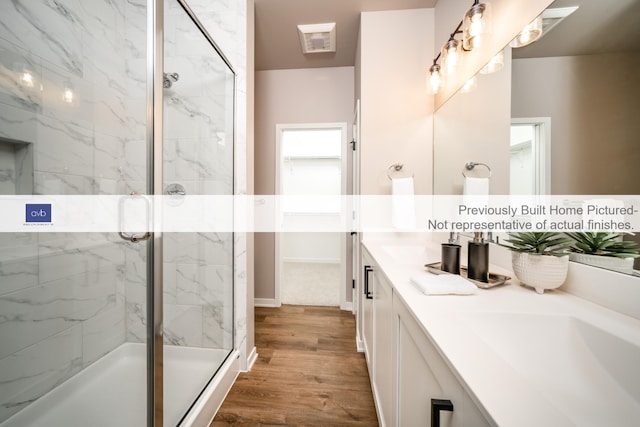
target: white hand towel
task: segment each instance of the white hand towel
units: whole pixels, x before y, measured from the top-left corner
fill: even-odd
[[[489,179],[485,178],[465,177],[464,182],[463,195],[489,195]]]
[[[412,230],[416,228],[415,202],[414,197],[414,180],[412,176],[407,178],[392,178],[392,224],[394,228],[404,230]]]
[[[477,287],[472,283],[458,275],[448,274],[436,275],[429,273],[425,273],[422,275],[410,277],[410,282],[426,295],[445,295],[449,294],[460,295],[471,295],[476,293]]]

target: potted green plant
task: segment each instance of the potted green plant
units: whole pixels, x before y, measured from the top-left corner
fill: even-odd
[[[534,288],[538,294],[543,294],[545,290],[558,288],[565,282],[568,270],[569,250],[572,244],[572,240],[557,233],[551,232],[519,232],[508,234],[509,238],[504,240],[510,244],[500,244],[512,251],[512,266],[515,274],[521,283]]]
[[[574,240],[571,250],[570,258],[572,261],[607,269],[627,274],[632,274],[634,259],[640,257],[640,248],[635,242],[623,241],[621,233],[596,232],[567,232],[566,235]]]

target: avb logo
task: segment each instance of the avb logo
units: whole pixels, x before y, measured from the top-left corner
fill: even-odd
[[[26,222],[30,222],[49,223],[52,221],[51,208],[51,204],[26,204]]]

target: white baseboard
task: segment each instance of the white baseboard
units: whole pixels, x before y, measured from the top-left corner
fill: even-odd
[[[267,307],[276,308],[281,306],[281,304],[277,304],[275,299],[267,298],[254,298],[254,306],[257,307]]]
[[[363,351],[364,353],[364,344],[362,340],[358,338],[356,338],[356,343],[357,351],[362,353]]]
[[[327,259],[319,258],[293,258],[283,257],[282,261],[290,263],[308,263],[331,264],[340,264],[340,258],[325,258]]]
[[[258,355],[256,347],[253,347],[248,357],[247,358],[247,368],[245,372],[249,372],[252,368],[256,361],[258,357]]]
[[[353,303],[351,302],[346,302],[340,305],[340,309],[344,311],[353,311]]]
[[[379,423],[379,427],[386,427],[385,420],[382,408],[380,403],[380,399],[378,391],[375,383],[372,382],[372,393],[373,391],[374,402],[378,418]]]

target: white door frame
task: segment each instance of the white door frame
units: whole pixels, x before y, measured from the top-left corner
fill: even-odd
[[[276,124],[276,131],[275,183],[276,195],[282,195],[282,186],[281,173],[284,163],[284,159],[282,155],[282,132],[289,130],[297,130],[304,129],[308,130],[335,129],[340,129],[342,138],[341,149],[341,195],[347,195],[347,176],[348,171],[347,164],[347,124],[343,122],[335,123],[310,123],[288,124]],[[351,289],[350,282],[347,286],[347,272],[346,263],[347,243],[348,233],[341,233],[340,246],[340,263],[341,267],[340,294],[340,305],[341,309],[348,307],[347,302],[347,289]],[[282,268],[281,246],[280,241],[281,237],[279,232],[275,232],[275,246],[274,250],[275,258],[275,306],[281,306],[281,296],[280,287]],[[279,207],[277,210],[277,219],[282,225],[282,213]]]
[[[549,195],[551,179],[550,175],[551,167],[551,150],[550,146],[551,138],[551,117],[533,117],[529,118],[511,118],[511,125],[537,125],[537,134],[532,147],[532,152],[534,159],[534,194],[539,195]]]
[[[353,311],[356,316],[356,344],[358,352],[364,352],[363,332],[362,328],[363,326],[362,285],[361,244],[362,234],[359,229],[360,215],[359,195],[360,195],[360,160],[361,136],[360,121],[361,111],[360,101],[358,98],[355,105],[352,137],[355,145],[352,149],[352,191],[354,230],[358,233],[352,237],[353,246],[352,250],[353,254],[352,277],[354,281],[353,293]]]

